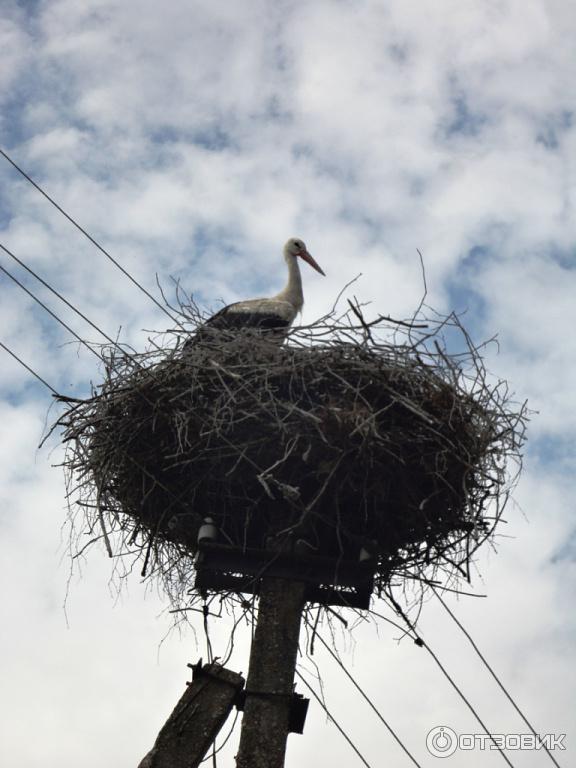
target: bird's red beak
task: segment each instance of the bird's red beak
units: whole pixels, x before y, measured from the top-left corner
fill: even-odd
[[[324,272],[307,250],[303,249],[298,252],[298,255],[318,272],[325,276]]]

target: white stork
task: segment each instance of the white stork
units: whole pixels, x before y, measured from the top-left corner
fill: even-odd
[[[288,280],[283,290],[269,298],[259,298],[240,301],[226,306],[207,320],[203,327],[207,329],[222,330],[258,329],[265,331],[280,332],[279,337],[283,338],[283,332],[289,328],[302,308],[304,303],[302,285],[302,281],[298,259],[301,258],[321,274],[326,275],[310,254],[302,240],[298,238],[290,238],[284,246],[284,256],[288,269]],[[201,331],[193,338],[186,342],[185,347],[206,337]]]

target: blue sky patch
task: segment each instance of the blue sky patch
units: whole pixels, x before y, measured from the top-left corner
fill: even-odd
[[[440,122],[440,134],[445,141],[462,137],[477,137],[489,121],[488,115],[473,106],[470,94],[467,93],[452,79],[448,114],[444,116]]]
[[[553,114],[546,116],[542,121],[536,137],[537,143],[541,144],[549,150],[557,150],[566,133],[571,129],[574,124],[574,112],[570,110],[562,110]]]

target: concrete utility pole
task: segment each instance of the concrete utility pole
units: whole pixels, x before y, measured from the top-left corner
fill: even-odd
[[[200,661],[193,681],[186,689],[174,710],[160,732],[152,749],[139,764],[138,768],[197,768],[217,736],[244,684],[242,676],[214,663],[202,666]]]
[[[305,584],[270,577],[262,579],[256,629],[251,649],[239,750],[236,760],[237,768],[283,768],[290,716],[301,619],[304,604]]]

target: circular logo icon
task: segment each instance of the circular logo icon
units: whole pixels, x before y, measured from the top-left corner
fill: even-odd
[[[433,756],[441,758],[449,757],[456,751],[458,744],[458,739],[454,730],[446,726],[438,726],[429,731],[426,738],[426,745],[428,750]]]

